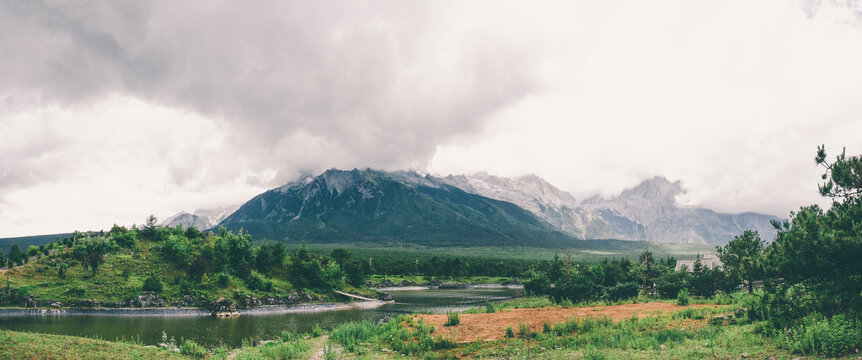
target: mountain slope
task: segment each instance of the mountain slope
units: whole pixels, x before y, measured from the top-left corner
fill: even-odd
[[[555,187],[546,181],[534,175],[530,175],[514,179],[491,175],[481,172],[470,176],[462,175],[450,175],[440,179],[444,182],[462,189],[467,192],[477,194],[494,199],[513,203],[541,218],[556,228],[579,238],[587,238],[586,229],[591,219],[589,215],[579,208],[576,199],[570,194]],[[591,234],[593,238],[610,238],[599,233]],[[614,235],[610,233],[606,235]]]
[[[672,182],[658,176],[647,180],[633,188],[625,190],[618,196],[610,199],[595,199],[588,204],[583,204],[586,210],[597,213],[610,224],[612,229],[623,239],[662,242],[695,243],[724,244],[747,229],[757,230],[764,239],[771,240],[776,234],[769,221],[776,217],[753,213],[731,214],[717,213],[710,209],[677,207],[675,203],[676,197],[684,192],[680,181]]]
[[[430,176],[421,176],[412,172],[385,172],[370,170],[341,171],[332,169],[315,178],[306,178],[256,196],[219,224],[233,230],[243,229],[257,238],[293,242],[361,242],[365,241],[421,244],[432,246],[457,245],[509,245],[562,246],[571,242],[571,238],[536,216],[514,204],[467,192]]]
[[[513,203],[531,212],[556,228],[580,239],[603,239],[608,238],[641,241],[712,244],[724,244],[747,229],[757,230],[764,239],[771,240],[776,234],[770,223],[775,217],[756,213],[724,214],[701,208],[681,208],[676,205],[676,197],[684,192],[681,182],[671,182],[661,176],[646,180],[637,186],[623,191],[619,196],[608,199],[595,196],[579,203],[569,194],[559,189],[542,179],[533,175],[512,179],[479,173],[472,175],[451,175],[441,178],[444,182],[484,196]]]
[[[193,226],[199,229],[204,230],[213,228],[239,208],[239,205],[221,207],[214,209],[199,209],[192,213],[182,211],[164,220],[161,224],[170,227],[174,227],[179,224],[185,228]]]

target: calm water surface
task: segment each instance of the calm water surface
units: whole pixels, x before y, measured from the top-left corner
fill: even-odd
[[[389,291],[396,303],[372,309],[350,309],[309,313],[264,313],[252,314],[246,313],[234,318],[220,319],[207,316],[116,316],[94,315],[48,315],[0,316],[0,328],[21,331],[49,333],[79,336],[96,337],[108,340],[122,339],[139,341],[145,344],[154,345],[162,342],[163,332],[167,337],[191,339],[208,347],[222,345],[233,347],[240,346],[243,340],[248,338],[267,339],[277,339],[283,330],[294,332],[308,332],[317,324],[326,329],[330,329],[341,323],[366,319],[376,321],[384,317],[420,311],[443,312],[450,310],[460,310],[481,305],[488,301],[502,300],[523,295],[523,290],[504,288],[473,288],[469,289],[437,290],[407,290]]]

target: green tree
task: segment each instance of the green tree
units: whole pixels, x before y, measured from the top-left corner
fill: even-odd
[[[157,218],[152,214],[147,217],[145,224],[141,230],[141,236],[152,241],[155,237],[155,233],[158,227],[157,222]]]
[[[652,252],[646,249],[639,256],[638,263],[631,268],[632,275],[639,281],[644,291],[644,295],[648,295],[653,288],[655,283],[655,280],[659,274],[655,263],[655,259]]]
[[[13,243],[10,248],[9,250],[8,261],[10,267],[15,266],[13,265],[19,264],[20,261],[22,256],[18,243]]]
[[[705,297],[709,297],[714,295],[718,285],[716,277],[721,273],[716,269],[709,269],[703,265],[698,254],[690,275],[688,283],[692,294],[698,296]]]
[[[290,272],[289,281],[297,287],[302,288],[320,288],[325,286],[323,279],[323,269],[320,263],[310,252],[304,244],[293,254],[289,268]]]
[[[150,275],[144,282],[142,287],[142,291],[152,291],[158,293],[162,291],[163,285],[159,279],[159,278],[154,275]]]
[[[718,257],[722,261],[725,274],[732,280],[737,280],[737,284],[743,281],[747,281],[749,293],[753,293],[754,287],[754,280],[762,280],[762,272],[761,259],[766,243],[760,237],[757,231],[745,230],[742,235],[737,236],[726,245],[716,247]]]
[[[859,156],[847,157],[843,151],[832,163],[828,162],[824,146],[819,146],[815,162],[826,169],[822,177],[826,182],[818,186],[821,194],[833,199],[831,208],[824,210],[816,205],[806,206],[791,214],[791,218],[782,223],[774,222],[778,232],[775,241],[767,247],[765,255],[768,274],[771,281],[766,284],[773,304],[781,304],[773,307],[783,318],[796,318],[814,311],[826,314],[836,314],[848,312],[862,313],[862,220],[862,160]]]
[[[271,274],[273,270],[280,268],[283,266],[287,251],[283,244],[279,243],[274,244],[268,244],[258,247],[255,255],[256,262],[255,266],[258,271],[265,274]]]
[[[332,250],[330,254],[330,258],[334,260],[337,263],[342,266],[352,257],[352,253],[348,250],[341,248],[337,248]]]
[[[66,279],[66,273],[69,266],[68,262],[63,261],[62,260],[58,266],[58,277],[62,279]]]
[[[105,262],[103,254],[99,250],[95,250],[91,252],[84,258],[83,263],[91,269],[94,277],[97,273],[98,267]]]
[[[183,235],[178,236],[171,233],[166,240],[162,252],[165,257],[173,262],[184,269],[188,265],[192,258],[193,247],[190,241]]]
[[[669,299],[676,298],[681,290],[685,289],[687,285],[688,271],[685,267],[679,271],[671,271],[659,276],[656,280],[656,289],[661,297]]]
[[[115,241],[120,247],[127,248],[135,248],[137,244],[137,231],[134,229],[127,229],[124,227],[119,226],[115,224],[109,232],[109,235],[113,241]]]

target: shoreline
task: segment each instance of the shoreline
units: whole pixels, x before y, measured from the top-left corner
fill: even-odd
[[[524,289],[523,285],[511,285],[489,284],[468,284],[458,288],[439,288],[439,286],[422,285],[412,286],[401,286],[385,287],[375,288],[376,290],[383,291],[404,291],[427,290],[456,290],[480,288],[489,289]]]
[[[61,308],[57,309],[39,308],[0,308],[0,317],[33,316],[128,316],[132,317],[157,316],[183,317],[192,316],[215,316],[212,311],[195,307],[182,308],[178,307],[164,307],[162,308]],[[301,304],[295,305],[268,305],[236,310],[239,315],[262,315],[288,313],[311,313],[355,309],[370,309],[393,303],[385,301],[357,301],[359,302],[339,303]]]
[[[241,315],[261,315],[291,313],[311,313],[355,309],[371,309],[394,303],[394,301],[372,300],[363,300],[350,302],[310,303],[290,305],[264,305],[240,309],[235,312],[216,312],[198,307],[121,307],[117,308],[107,307],[82,308],[78,307],[62,308],[36,308],[16,307],[0,308],[0,318],[6,317],[29,316],[127,316],[131,317],[158,316],[184,317],[199,316],[229,317]],[[433,286],[402,286],[374,288],[381,291],[452,290],[475,289],[523,289],[523,285],[477,284],[465,284],[464,287],[452,288]]]

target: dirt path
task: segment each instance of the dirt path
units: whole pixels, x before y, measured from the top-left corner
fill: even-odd
[[[329,336],[327,335],[323,335],[313,344],[311,349],[312,355],[309,359],[312,360],[324,360],[325,358],[324,351],[326,346],[328,342]]]
[[[437,314],[415,315],[414,320],[421,318],[435,327],[435,335],[439,334],[445,337],[451,335],[459,342],[468,342],[473,341],[478,337],[486,341],[494,340],[504,336],[506,327],[511,326],[516,333],[520,322],[526,323],[532,331],[541,331],[542,323],[546,321],[553,324],[575,317],[608,317],[616,321],[626,319],[636,314],[640,317],[645,317],[657,312],[672,311],[686,308],[669,303],[652,302],[647,303],[571,308],[553,307],[529,309],[517,309],[502,311],[494,313],[468,314],[460,314],[460,325],[452,327],[443,326],[447,320],[447,314]],[[716,306],[714,305],[692,305],[691,307]]]

